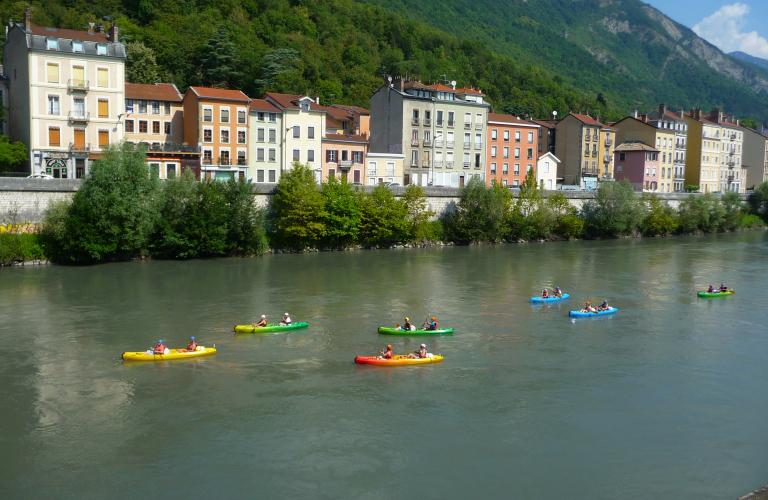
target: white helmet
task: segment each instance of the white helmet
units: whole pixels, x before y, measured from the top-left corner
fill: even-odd
[[[265,318],[266,316],[265,315],[261,315],[261,318]]]
[[[421,344],[420,348],[421,347],[426,348],[426,345],[425,344]]]

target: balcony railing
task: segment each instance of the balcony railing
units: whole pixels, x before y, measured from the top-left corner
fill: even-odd
[[[90,113],[78,113],[71,111],[68,114],[68,122],[90,122]]]
[[[436,122],[436,126],[442,127],[443,125],[443,120],[437,120]]]
[[[423,141],[423,145],[426,147],[427,147],[431,146],[432,142],[431,139],[426,139]]]
[[[443,146],[443,141],[441,140],[435,140],[435,147],[438,148],[442,148]]]
[[[353,161],[351,160],[341,160],[338,165],[341,167],[350,167],[353,165]]]
[[[610,156],[606,156],[604,159],[604,163],[606,163],[606,164],[611,162],[611,158]]]
[[[491,175],[495,175],[496,173],[496,169],[491,169],[490,173]]]
[[[419,118],[414,118],[416,117],[412,118],[412,125],[418,125],[419,123]]]
[[[446,161],[445,166],[449,169],[453,169],[454,167],[454,162],[452,161]]]
[[[472,124],[468,122],[465,122],[464,127],[466,129],[471,129]]]
[[[533,156],[532,154],[528,154],[527,156],[527,160],[533,160]]]
[[[418,160],[414,159],[412,159],[411,162],[411,167],[418,167]]]
[[[412,140],[411,143],[412,146],[417,147],[419,146],[419,141],[417,140]]]
[[[464,149],[470,149],[471,147],[471,143],[467,141],[465,141],[464,144]]]
[[[482,149],[482,143],[477,143],[476,141],[475,145],[475,149],[478,150]]]
[[[69,147],[69,151],[72,152],[89,152],[90,150],[90,144],[84,143],[70,143]]]
[[[213,162],[212,158],[203,158],[202,160],[202,164],[205,165],[212,165],[213,163]]]
[[[476,163],[474,167],[477,171],[477,169],[481,169],[483,167],[481,166],[483,165],[479,164]]]
[[[446,141],[446,147],[451,148],[453,148],[455,143],[454,141]]]
[[[592,157],[596,157],[598,156],[598,152],[596,151],[592,151]]]
[[[469,162],[464,162],[463,164],[463,168],[465,169],[469,169],[471,165],[471,163]]]
[[[422,167],[427,168],[429,168],[430,163],[429,160],[424,160],[422,163]]]
[[[434,167],[437,168],[442,168],[443,164],[443,162],[441,161],[435,161],[434,163]]]
[[[247,164],[247,160],[244,158],[238,157],[237,160],[237,165],[240,166],[246,166]]]
[[[225,157],[220,157],[218,161],[218,165],[220,165],[227,166],[231,164],[231,160],[229,158]]]
[[[509,172],[508,169],[504,169],[503,171],[502,169],[502,174],[504,175],[508,175]]]
[[[703,137],[706,138],[715,139],[719,139],[720,137],[719,131],[718,133],[706,132],[706,130],[703,134]]]
[[[581,171],[581,175],[584,176],[594,176],[594,177],[598,176],[600,172],[599,169],[595,168],[582,168]]]
[[[422,125],[427,127],[431,126],[431,119],[429,118],[425,118]]]
[[[598,142],[599,140],[599,136],[597,135],[593,135],[593,139],[591,139],[595,142]]]
[[[475,129],[478,130],[482,130],[483,124],[481,123],[476,123],[475,125]]]
[[[451,120],[447,121],[448,127],[454,127],[454,124],[455,122]]]
[[[89,80],[69,79],[68,82],[68,90],[73,91],[89,91]]]
[[[153,144],[148,146],[147,149],[148,152],[158,152],[181,153],[200,153],[201,151],[199,146],[195,145],[187,145],[171,143],[163,143],[161,144]]]
[[[609,146],[613,144],[613,141],[611,139],[607,138],[606,137],[605,144],[607,146]]]

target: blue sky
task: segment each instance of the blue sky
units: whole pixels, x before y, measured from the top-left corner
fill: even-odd
[[[643,0],[678,22],[692,29],[703,38],[727,52],[739,50],[757,57],[768,59],[768,1],[764,0]]]

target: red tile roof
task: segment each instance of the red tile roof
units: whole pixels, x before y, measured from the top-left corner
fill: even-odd
[[[588,115],[572,113],[569,114],[577,119],[583,123],[590,125],[603,126],[603,124]]]
[[[275,112],[280,112],[280,109],[271,103],[263,99],[253,99],[250,104],[250,110],[260,111]]]
[[[430,87],[425,85],[420,82],[416,81],[412,81],[408,82],[405,82],[403,86],[404,89],[410,89],[414,88],[419,89],[431,89]]]
[[[344,105],[336,104],[330,107],[336,107],[349,110],[353,110],[358,113],[362,115],[370,115],[370,111],[367,109],[359,107],[354,106],[350,106]]]
[[[33,25],[31,27],[31,33],[35,35],[85,41],[94,41],[104,43],[112,43],[108,38],[107,33],[98,33],[86,31],[55,28],[49,28]],[[23,24],[18,25],[23,28]]]
[[[517,125],[532,127],[539,127],[539,125],[525,120],[523,120],[511,115],[492,113],[488,113],[488,123],[495,122],[499,122]]]
[[[436,83],[436,84],[429,85],[428,87],[438,91],[450,92],[454,93],[457,92],[456,90],[440,83]]]
[[[125,83],[125,98],[130,99],[137,99],[178,102],[182,102],[182,97],[178,90],[174,84],[160,83],[152,85]]]
[[[324,139],[331,140],[349,141],[362,142],[368,142],[368,138],[364,136],[360,135],[355,135],[333,134],[326,134]]]
[[[531,120],[532,123],[535,123],[547,128],[552,129],[556,128],[556,124],[554,124],[544,120]]]
[[[659,152],[659,150],[641,142],[635,141],[633,142],[625,142],[621,144],[614,149],[615,152],[638,151]]]
[[[485,94],[480,91],[481,90],[470,88],[463,88],[461,89],[457,89],[456,91],[457,93],[466,94],[471,94],[485,96]]]
[[[198,96],[202,98],[220,99],[242,101],[250,101],[251,99],[239,90],[220,89],[207,87],[189,87],[189,91],[193,92]]]

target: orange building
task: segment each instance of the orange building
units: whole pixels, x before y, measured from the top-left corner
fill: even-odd
[[[538,155],[538,138],[540,125],[508,115],[489,113],[487,124],[487,153],[486,182],[489,186],[492,180],[507,186],[517,186],[523,183],[529,170],[534,169],[534,173]]]
[[[326,112],[326,122],[325,133],[322,139],[322,181],[326,181],[331,177],[346,178],[349,182],[362,183],[365,162],[369,145],[368,134],[370,113],[366,109],[348,106],[335,105],[328,107],[317,107]]]
[[[249,110],[251,100],[242,91],[199,87],[190,87],[184,96],[183,102],[184,116],[184,140],[190,145],[198,145],[202,154],[202,176],[207,179],[247,179],[248,174]]]

